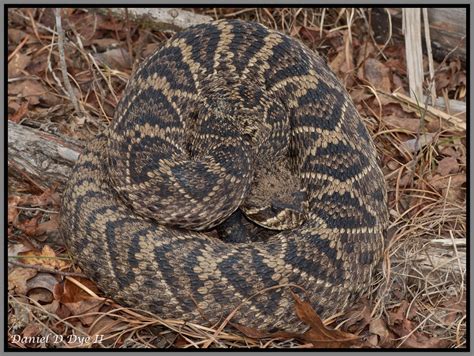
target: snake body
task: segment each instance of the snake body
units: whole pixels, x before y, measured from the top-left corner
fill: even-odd
[[[344,309],[369,285],[373,269],[381,259],[387,219],[386,195],[382,173],[377,163],[375,147],[348,94],[321,58],[295,39],[255,23],[225,20],[195,26],[176,35],[142,63],[131,79],[116,109],[113,124],[89,143],[76,165],[64,193],[60,221],[60,230],[68,248],[81,268],[95,281],[105,294],[126,305],[154,312],[164,318],[176,318],[189,321],[214,323],[235,312],[232,320],[251,327],[294,329],[298,324],[291,291],[302,294],[322,317]],[[236,213],[271,175],[276,162],[284,162],[288,175],[298,181],[288,194],[303,192],[307,208],[302,221],[274,232],[263,239],[233,243],[217,238],[212,232]],[[263,190],[264,197],[256,202],[271,200],[274,193]]]

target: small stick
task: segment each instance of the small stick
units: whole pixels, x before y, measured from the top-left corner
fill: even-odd
[[[8,57],[8,62],[19,52],[21,48],[25,45],[29,38],[29,35],[26,35],[24,38],[11,54]]]
[[[77,277],[88,278],[85,274],[76,272],[67,272],[61,271],[51,268],[35,265],[22,263],[17,261],[9,261],[8,263],[12,265],[24,268],[28,268],[37,270],[39,272],[49,273],[56,274],[63,276]]]
[[[62,72],[63,78],[67,93],[73,105],[76,112],[80,117],[84,116],[82,110],[81,110],[77,99],[73,91],[70,81],[69,81],[64,49],[64,41],[65,37],[64,32],[62,27],[61,16],[61,9],[56,7],[55,12],[56,25],[58,34],[58,49],[60,60],[60,67]]]
[[[432,100],[431,104],[433,107],[436,103],[436,84],[434,78],[434,68],[431,43],[430,35],[430,31],[428,15],[428,8],[423,8],[422,10],[424,26],[425,39],[429,64],[430,82],[431,100]]]

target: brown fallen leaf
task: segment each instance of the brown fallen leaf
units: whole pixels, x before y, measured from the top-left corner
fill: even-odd
[[[383,122],[387,124],[388,126],[396,128],[400,128],[408,131],[412,133],[414,133],[418,132],[420,124],[420,120],[418,119],[409,118],[403,117],[399,117],[392,115],[390,115],[383,118]]]
[[[99,38],[101,39],[94,38],[96,39],[92,39],[91,43],[95,45],[96,45],[98,51],[104,51],[104,50],[119,46],[120,44],[121,43],[117,40],[113,38]]]
[[[123,69],[131,68],[132,60],[128,51],[122,48],[116,48],[114,49],[110,49],[105,51],[105,52],[94,55],[95,58],[101,62],[112,68]]]
[[[19,253],[29,251],[31,250],[31,247],[24,245],[26,244],[20,243],[9,243],[8,246],[8,258],[15,258]]]
[[[53,292],[55,299],[59,300],[62,303],[73,303],[95,298],[93,297],[77,285],[72,282],[68,279],[63,282],[56,285]],[[91,281],[87,279],[79,277],[75,277],[73,278],[98,295],[99,290],[95,284]]]
[[[445,156],[449,156],[453,157],[458,158],[460,157],[460,153],[454,148],[450,145],[446,145],[440,144],[438,145],[439,153]]]
[[[17,207],[20,201],[21,201],[21,197],[19,196],[9,196],[8,199],[8,209],[7,218],[8,224],[9,224],[13,223],[16,219],[19,213]]]
[[[449,346],[449,341],[445,339],[440,339],[437,337],[432,335],[428,336],[422,333],[417,331],[413,332],[416,327],[415,323],[407,319],[403,319],[403,321],[392,326],[391,325],[391,330],[400,338],[402,338],[397,347],[408,348],[443,348]]]
[[[19,256],[22,256],[21,262],[28,264],[49,267],[49,268],[62,269],[70,265],[67,261],[57,258],[56,254],[52,248],[48,245],[44,245],[41,251],[35,250],[30,251],[21,253],[19,253]]]
[[[92,336],[93,338],[98,335],[105,335],[110,334],[127,329],[130,326],[125,322],[121,321],[108,316],[102,316],[98,321],[93,323],[88,330],[88,334]]]
[[[27,286],[27,282],[30,278],[34,277],[37,273],[37,271],[29,268],[16,267],[12,269],[9,269],[8,274],[8,290],[14,291],[18,294],[22,295],[26,295],[28,290]]]
[[[50,205],[59,206],[60,202],[60,197],[54,189],[46,189],[42,194],[38,195],[27,195],[21,196],[21,199],[18,205],[21,205],[35,207],[44,207]]]
[[[438,166],[436,171],[442,176],[446,176],[451,173],[457,173],[459,169],[459,165],[456,158],[452,157],[446,157],[442,159],[442,160],[438,162]]]
[[[402,300],[399,306],[396,310],[397,311],[390,311],[389,314],[389,324],[392,325],[400,322],[406,318],[408,318],[406,314],[410,305],[409,301],[403,300]],[[413,315],[415,306],[413,306],[410,310],[410,314]]]
[[[320,318],[308,302],[302,301],[296,294],[292,293],[295,303],[296,313],[300,320],[311,327],[310,329],[304,333],[304,340],[313,343],[314,347],[331,348],[343,348],[353,346],[360,342],[360,338],[359,336],[334,329],[330,329],[325,326]]]
[[[21,221],[15,220],[13,226],[23,232],[28,236],[33,237],[36,235],[36,231],[38,226],[38,222],[41,218],[43,214],[39,214],[29,219]]]
[[[347,348],[353,346],[371,346],[369,345],[363,345],[359,336],[334,329],[331,329],[325,326],[320,318],[309,303],[301,300],[296,294],[292,293],[295,303],[295,308],[298,318],[310,327],[306,332],[302,333],[279,331],[271,333],[254,328],[234,323],[230,323],[248,337],[254,339],[275,338],[284,339],[295,338],[310,343],[315,348]]]
[[[389,68],[382,63],[376,59],[372,58],[367,58],[364,64],[364,72],[366,80],[372,84],[376,88],[388,93],[391,92],[391,79],[390,81],[391,72]]]
[[[53,296],[51,292],[45,289],[41,288],[37,288],[30,290],[28,293],[28,297],[37,302],[43,304],[48,304],[52,302],[53,300]]]
[[[31,61],[31,57],[29,55],[19,52],[17,52],[8,63],[8,77],[10,78],[14,78],[19,76],[23,74],[23,70],[29,65]]]
[[[63,319],[67,318],[73,314],[71,312],[64,304],[60,303],[59,304],[55,311],[56,315],[60,318]]]
[[[320,28],[316,26],[295,26],[294,30],[293,31],[293,36],[295,36],[299,33],[303,39],[307,40],[309,42],[313,45],[317,45],[318,44],[324,39],[327,32],[327,30],[324,30],[321,32]]]
[[[456,320],[458,316],[466,315],[466,300],[465,296],[462,298],[456,297],[452,297],[443,303],[443,309],[445,309],[446,313],[442,319],[445,325],[451,325]]]
[[[371,309],[366,301],[360,301],[356,306],[347,312],[345,316],[345,326],[347,331],[355,334],[359,334],[370,323],[371,319]]]
[[[369,332],[373,334],[378,335],[380,338],[382,344],[389,336],[389,332],[385,323],[381,318],[377,318],[372,320],[369,325]]]
[[[36,40],[31,36],[30,36],[25,32],[21,30],[13,28],[9,28],[8,31],[8,38],[9,44],[11,43],[17,45],[26,38],[27,38],[26,44],[28,44],[33,42]]]
[[[435,134],[431,133],[424,133],[417,138],[411,139],[404,142],[402,142],[402,146],[408,151],[413,153],[418,151],[423,147],[428,145],[432,143],[435,136]]]
[[[461,187],[467,180],[466,174],[464,173],[459,173],[459,174],[447,176],[442,176],[437,174],[432,177],[429,181],[430,184],[436,189],[440,190],[445,189],[449,186],[451,189],[454,188]]]
[[[374,334],[375,335],[371,335],[367,338],[367,342],[371,345],[375,347],[378,346],[378,336]]]
[[[19,107],[13,115],[8,115],[8,120],[13,122],[18,123],[21,121],[28,111],[28,101],[23,101]]]
[[[77,316],[81,322],[85,326],[90,326],[98,316],[97,314],[100,308],[103,304],[103,300],[92,299],[94,300],[82,300],[77,302],[71,303],[63,303],[71,313],[72,316]]]
[[[46,94],[47,90],[39,81],[33,80],[26,80],[22,81],[18,81],[8,85],[8,95],[17,95],[27,99],[31,105],[38,105],[40,101],[40,97]]]
[[[34,236],[38,238],[36,239],[38,240],[43,241],[47,238],[49,234],[53,232],[58,231],[59,225],[59,215],[55,214],[57,215],[51,215],[50,220],[44,222],[38,223]],[[42,239],[37,237],[42,236],[43,236],[45,237]]]
[[[54,290],[55,286],[58,282],[57,280],[52,274],[48,273],[40,272],[35,276],[27,281],[27,285],[28,291],[32,290],[33,289],[44,289],[52,293]]]
[[[343,31],[343,46],[339,46],[336,57],[330,61],[329,65],[339,78],[343,80],[346,87],[351,87],[353,83],[354,79],[354,64],[353,51],[352,53],[353,46],[350,45],[350,40],[348,31]]]
[[[34,322],[29,324],[23,329],[22,334],[22,336],[28,338],[34,337],[38,335],[44,330],[44,326],[40,325],[42,324],[34,323]]]

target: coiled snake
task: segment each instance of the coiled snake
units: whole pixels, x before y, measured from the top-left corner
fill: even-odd
[[[197,322],[217,322],[237,308],[233,321],[249,326],[294,329],[298,323],[288,285],[297,285],[305,290],[304,296],[322,316],[342,310],[369,285],[372,271],[381,258],[387,218],[386,199],[383,176],[377,162],[375,148],[349,96],[321,58],[296,40],[258,24],[232,20],[198,25],[176,35],[143,63],[131,79],[117,108],[112,125],[90,143],[76,165],[63,197],[59,230],[78,264],[108,296],[127,305],[155,312],[163,318],[176,318]],[[257,230],[271,232],[259,238],[247,236],[237,242],[223,232],[239,229],[239,221],[254,227],[243,231],[246,236]]]

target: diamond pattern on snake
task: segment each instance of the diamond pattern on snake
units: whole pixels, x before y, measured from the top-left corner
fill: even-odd
[[[89,143],[74,169],[63,196],[60,230],[67,246],[81,268],[111,298],[124,305],[151,311],[164,318],[173,318],[200,323],[216,323],[237,308],[232,320],[248,326],[296,330],[299,326],[290,289],[304,297],[322,317],[344,310],[369,286],[372,272],[381,259],[388,219],[384,178],[378,165],[375,147],[348,94],[339,81],[320,57],[297,40],[259,24],[233,20],[221,20],[195,26],[177,34],[141,64],[130,80],[116,109],[112,125]]]

